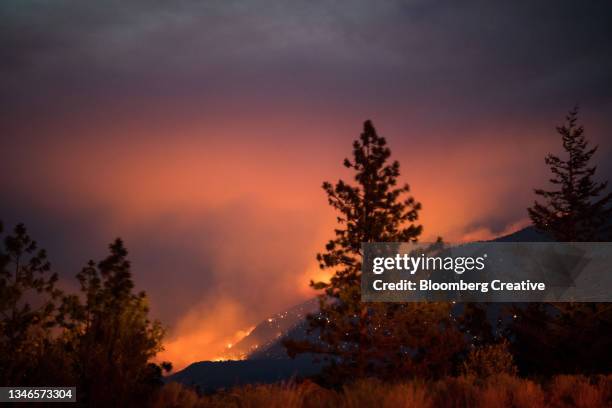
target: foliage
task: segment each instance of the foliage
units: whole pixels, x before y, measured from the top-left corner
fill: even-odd
[[[80,383],[80,389],[85,401],[94,402],[101,405],[128,406],[141,402],[149,396],[155,388],[161,385],[162,367],[149,362],[162,348],[162,339],[164,331],[159,322],[149,320],[148,315],[149,310],[145,293],[133,293],[134,284],[131,277],[130,263],[127,259],[127,252],[121,240],[117,239],[110,246],[110,255],[97,264],[92,261],[76,275],[80,284],[83,301],[77,296],[66,298],[64,304],[65,309],[69,311],[71,318],[67,325],[71,328],[66,333],[64,339],[66,346],[73,350],[74,368]]]
[[[508,342],[503,338],[499,343],[486,345],[481,347],[476,347],[470,351],[465,362],[463,371],[465,375],[480,378],[487,378],[499,374],[505,374],[514,375],[518,372],[514,362],[513,357],[510,351]]]
[[[597,167],[589,163],[598,147],[589,148],[589,144],[584,135],[584,127],[577,125],[577,117],[578,111],[575,107],[566,118],[567,123],[557,128],[557,132],[561,135],[563,147],[568,156],[565,160],[551,153],[544,159],[554,176],[549,181],[558,188],[554,190],[535,189],[535,193],[544,199],[544,203],[535,202],[533,206],[527,210],[534,226],[539,230],[547,233],[559,241],[582,241],[587,242],[605,240],[609,237],[610,225],[610,216],[612,216],[612,192],[603,194],[607,186],[607,182],[595,182],[593,178]]]
[[[238,387],[208,395],[199,396],[195,391],[177,383],[169,383],[162,387],[153,407],[209,408],[218,407],[254,407],[305,408],[335,407],[344,408],[362,407],[383,408],[473,408],[505,407],[520,408],[567,408],[571,407],[592,408],[609,406],[612,401],[612,376],[585,377],[581,376],[556,376],[542,383],[505,374],[499,374],[481,380],[472,376],[448,377],[433,381],[414,380],[397,382],[385,382],[375,379],[363,379],[347,384],[336,390],[327,389],[310,382]]]
[[[391,152],[385,139],[379,136],[371,122],[366,121],[359,139],[353,143],[353,160],[345,159],[344,166],[354,171],[355,185],[340,180],[334,185],[328,182],[322,183],[330,205],[339,212],[338,221],[339,226],[335,231],[335,237],[328,242],[323,253],[316,255],[321,268],[335,272],[329,282],[311,282],[312,287],[324,291],[320,296],[320,312],[309,317],[310,329],[319,334],[319,342],[287,340],[285,344],[290,355],[306,352],[318,354],[329,361],[326,381],[341,382],[346,378],[376,375],[382,378],[392,378],[399,375],[418,375],[435,376],[450,373],[453,355],[462,347],[462,339],[454,324],[450,311],[450,305],[442,303],[368,304],[360,301],[360,279],[362,259],[361,244],[371,242],[416,242],[423,226],[415,224],[421,206],[409,193],[409,185],[397,186],[400,167],[398,161],[388,162]]]
[[[159,322],[150,320],[145,292],[135,293],[127,253],[121,240],[117,239],[110,247],[110,255],[97,264],[92,261],[77,275],[82,294],[64,294],[56,288],[57,274],[52,272],[45,251],[37,248],[36,242],[29,237],[24,226],[20,223],[4,241],[4,248],[0,249],[0,379],[2,385],[19,386],[35,385],[60,386],[77,386],[79,402],[89,405],[110,406],[133,406],[145,404],[162,384],[162,371],[171,369],[169,363],[155,364],[150,362],[161,348],[164,331]]]
[[[468,341],[472,347],[480,347],[492,344],[496,342],[496,334],[499,327],[494,328],[488,318],[486,304],[478,303],[469,303],[463,303],[461,312],[457,314],[457,323],[460,330],[467,337]]]
[[[606,303],[557,303],[553,304],[531,304],[526,307],[513,307],[514,318],[509,329],[509,335],[513,340],[513,351],[522,372],[535,374],[578,373],[608,373],[612,365],[612,355],[609,351],[612,346],[612,307]],[[566,124],[557,128],[557,132],[561,135],[563,147],[568,157],[564,160],[550,153],[545,159],[554,176],[550,181],[559,188],[553,191],[535,190],[538,195],[545,199],[545,204],[536,203],[528,211],[535,227],[559,241],[575,242],[604,240],[610,237],[609,230],[612,223],[612,193],[603,194],[608,182],[593,182],[596,169],[590,162],[598,147],[590,148],[582,126],[577,126],[577,108],[568,113]]]
[[[0,385],[14,385],[17,380],[21,384],[35,384],[39,378],[40,361],[49,349],[51,341],[51,330],[55,325],[58,302],[62,292],[56,288],[57,274],[50,272],[50,265],[45,251],[38,248],[37,244],[28,234],[23,224],[19,224],[14,228],[13,233],[4,238],[4,246],[0,250]],[[0,234],[3,227],[0,223]]]
[[[518,366],[523,373],[548,375],[565,373],[570,374],[592,374],[609,373],[612,366],[612,356],[609,351],[612,344],[612,306],[608,303],[564,303],[544,304],[534,303],[524,307],[515,307],[515,317],[509,328],[509,337],[513,339],[512,350]]]

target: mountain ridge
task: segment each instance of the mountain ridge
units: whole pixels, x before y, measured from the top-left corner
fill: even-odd
[[[168,377],[167,381],[176,381],[188,385],[197,386],[204,390],[253,383],[267,383],[315,374],[322,368],[312,361],[312,357],[305,355],[299,356],[295,359],[290,359],[286,352],[281,340],[287,338],[304,340],[314,335],[307,333],[308,323],[305,318],[307,314],[315,312],[318,307],[318,298],[313,298],[274,315],[262,321],[244,338],[233,346],[231,353],[236,353],[241,357],[246,359],[240,361],[202,362],[195,362],[184,369]],[[532,225],[511,233],[485,242],[551,242],[551,238],[536,230]]]

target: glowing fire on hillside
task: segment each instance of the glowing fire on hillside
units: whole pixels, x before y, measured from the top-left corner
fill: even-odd
[[[211,359],[211,361],[216,361],[243,360],[247,357],[246,353],[233,352],[232,347],[250,334],[254,330],[255,326],[252,326],[244,330],[240,330],[236,332],[226,344],[222,355]],[[254,347],[257,348],[257,346]]]

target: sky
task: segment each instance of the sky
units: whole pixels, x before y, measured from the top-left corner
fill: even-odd
[[[401,165],[401,180],[410,184],[414,197],[422,203],[423,241],[440,236],[451,242],[490,238],[528,226],[526,208],[534,201],[533,188],[545,187],[548,176],[543,159],[547,152],[561,153],[556,127],[572,107],[579,103],[587,137],[600,148],[596,156],[601,180],[612,174],[612,5],[605,1],[481,2],[375,1],[106,1],[100,2],[19,0],[0,3],[0,218],[7,227],[23,221],[35,239],[47,250],[66,287],[75,287],[74,275],[87,260],[103,258],[110,240],[122,236],[130,252],[137,288],[148,291],[153,314],[169,327],[166,356],[180,368],[191,361],[219,357],[225,344],[235,340],[260,320],[313,296],[308,280],[322,277],[314,257],[333,234],[335,217],[321,188],[322,182],[351,178],[342,165],[365,119],[371,119]]]

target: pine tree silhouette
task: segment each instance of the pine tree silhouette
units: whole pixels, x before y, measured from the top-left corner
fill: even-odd
[[[163,328],[159,322],[150,320],[148,302],[145,292],[135,293],[128,253],[121,239],[117,239],[109,245],[110,254],[97,264],[91,260],[77,275],[81,288],[82,296],[65,297],[64,306],[70,312],[71,319],[66,326],[70,328],[65,337],[66,348],[74,350],[69,356],[72,360],[80,391],[80,401],[108,406],[132,406],[143,404],[161,384],[162,369],[167,369],[166,365],[160,365],[149,362],[162,348]]]
[[[4,248],[0,248],[0,386],[33,385],[39,378],[39,361],[46,355],[51,339],[50,331],[55,326],[59,301],[62,294],[56,286],[58,275],[50,271],[50,264],[45,250],[38,248],[37,244],[28,234],[24,224],[18,224],[11,235],[7,235],[4,240]],[[0,223],[0,234],[3,229]]]
[[[507,331],[513,341],[513,349],[520,369],[525,374],[608,373],[612,362],[612,355],[609,351],[612,346],[612,307],[607,303],[532,303],[524,307],[511,308],[514,317]],[[593,182],[596,169],[590,162],[598,147],[589,148],[582,126],[577,125],[578,108],[574,108],[566,117],[566,124],[556,128],[562,139],[563,147],[568,157],[564,160],[550,153],[545,160],[554,175],[550,181],[559,188],[551,191],[539,189],[534,191],[545,200],[544,204],[536,202],[528,211],[535,227],[559,241],[565,242],[600,241],[609,238],[612,193],[604,194],[608,182]]]
[[[596,170],[596,166],[589,164],[598,147],[590,148],[584,134],[584,127],[577,125],[578,108],[574,108],[566,117],[566,124],[557,127],[557,132],[561,135],[563,147],[567,155],[566,160],[550,153],[545,160],[554,176],[549,181],[559,188],[555,190],[536,189],[535,193],[544,199],[543,204],[537,201],[527,210],[534,226],[539,230],[547,233],[559,241],[597,241],[604,240],[609,237],[610,225],[610,217],[612,213],[612,192],[603,194],[607,186],[607,182],[597,182],[593,180]]]
[[[324,292],[319,296],[321,312],[308,316],[311,332],[319,333],[320,342],[285,340],[284,344],[290,356],[306,352],[322,355],[329,363],[326,381],[340,381],[348,377],[375,375],[381,377],[393,377],[402,373],[430,375],[448,370],[451,357],[456,351],[461,337],[450,321],[450,308],[448,304],[425,303],[399,304],[361,303],[360,282],[362,261],[361,244],[371,242],[417,242],[423,226],[416,224],[421,206],[410,194],[409,185],[397,186],[401,168],[397,161],[389,162],[391,152],[385,139],[379,136],[371,122],[366,121],[359,139],[353,143],[353,160],[345,159],[344,166],[354,171],[355,185],[340,180],[334,185],[328,182],[323,183],[329,204],[340,213],[337,219],[339,226],[335,231],[335,237],[328,242],[323,253],[316,255],[321,268],[335,272],[329,282],[311,282],[312,287]]]

